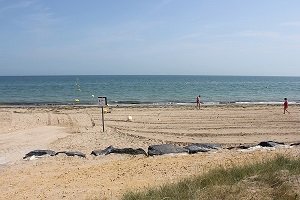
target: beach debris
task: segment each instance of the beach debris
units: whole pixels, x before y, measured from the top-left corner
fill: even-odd
[[[280,145],[284,145],[284,143],[272,141],[263,141],[258,144],[258,145],[262,147],[274,147]]]
[[[64,154],[68,156],[76,156],[85,158],[87,156],[83,153],[78,151],[61,151],[59,152],[58,152],[54,155],[63,154]]]
[[[216,150],[220,148],[221,148],[221,146],[216,144],[205,144],[199,143],[195,143],[184,147],[184,148],[188,150],[189,154],[192,154],[200,152],[207,152],[212,150]]]
[[[190,150],[177,146],[176,146],[172,144],[161,144],[159,145],[152,145],[148,147],[148,155],[150,156],[159,155],[175,153],[188,153],[189,151]]]
[[[23,159],[29,158],[33,156],[36,157],[51,156],[55,156],[56,154],[56,152],[51,150],[35,150],[31,151],[24,156]]]
[[[78,99],[74,99],[75,102],[80,102],[80,100]]]
[[[104,114],[105,113],[111,113],[111,108],[108,106],[107,106],[103,107]]]
[[[133,120],[132,116],[128,116],[127,119],[128,122],[132,122]]]
[[[95,156],[103,155],[107,155],[112,153],[121,154],[137,155],[141,154],[146,155],[148,154],[141,148],[136,149],[130,148],[115,148],[112,146],[110,146],[108,147],[103,150],[95,150],[90,153]]]

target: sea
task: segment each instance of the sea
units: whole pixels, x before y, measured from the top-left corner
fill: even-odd
[[[107,98],[107,103],[113,105],[132,105],[136,104],[143,105],[186,105],[193,104],[196,100],[196,96],[200,95],[202,103],[207,105],[222,104],[281,104],[284,98],[288,98],[289,103],[300,104],[300,77],[259,76],[218,76],[184,75],[77,75],[72,75],[68,76],[0,76],[0,105],[97,105],[98,96]]]

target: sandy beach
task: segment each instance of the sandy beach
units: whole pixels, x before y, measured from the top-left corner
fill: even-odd
[[[24,106],[0,107],[0,199],[90,199],[94,198],[103,199],[119,199],[123,193],[129,190],[145,189],[151,186],[156,186],[205,172],[210,169],[221,165],[227,167],[258,161],[282,154],[300,156],[300,147],[243,152],[238,150],[227,150],[226,147],[244,144],[256,144],[262,141],[271,140],[288,143],[300,142],[300,105],[293,105],[289,107],[290,114],[283,114],[283,109],[281,105],[219,105],[217,106],[203,106],[199,111],[193,106],[142,106],[110,107],[111,112],[105,114],[105,132],[102,132],[101,111],[98,107],[88,106],[48,106],[34,107]],[[143,148],[146,152],[149,145],[168,143],[184,145],[191,143],[214,143],[221,144],[224,149],[208,153],[167,155],[150,157],[111,154],[97,157],[90,155],[92,150],[103,149],[109,146],[120,147]],[[35,160],[22,160],[23,155],[34,149],[50,149],[56,151],[79,151],[87,154],[87,158],[60,156],[42,158]],[[127,121],[128,116],[132,116],[132,121]]]

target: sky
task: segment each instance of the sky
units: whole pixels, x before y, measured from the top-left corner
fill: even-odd
[[[205,75],[300,76],[300,0],[295,0],[179,0],[91,0],[87,1],[77,0],[0,0],[0,75],[91,75]]]

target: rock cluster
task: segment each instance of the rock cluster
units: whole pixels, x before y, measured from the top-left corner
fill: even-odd
[[[150,156],[154,156],[168,154],[173,154],[184,153],[193,154],[201,152],[207,152],[221,149],[221,146],[217,144],[195,143],[182,147],[172,144],[166,144],[150,145],[148,148],[148,152],[145,152],[144,149],[140,148],[135,149],[131,148],[117,148],[110,146],[104,149],[94,150],[90,154],[96,156],[104,155],[113,154],[111,153],[118,154],[141,155]],[[59,154],[64,154],[68,156],[76,156],[84,158],[87,156],[85,154],[78,151],[61,151],[57,152],[50,150],[34,150],[26,154],[23,158],[24,159],[32,157],[55,156]],[[230,147],[226,148],[229,150],[234,149],[240,149],[244,150],[262,148],[275,148],[279,146],[286,146],[290,147],[300,145],[300,142],[287,145],[281,142],[269,141],[263,141],[255,145],[250,146],[242,145]]]

